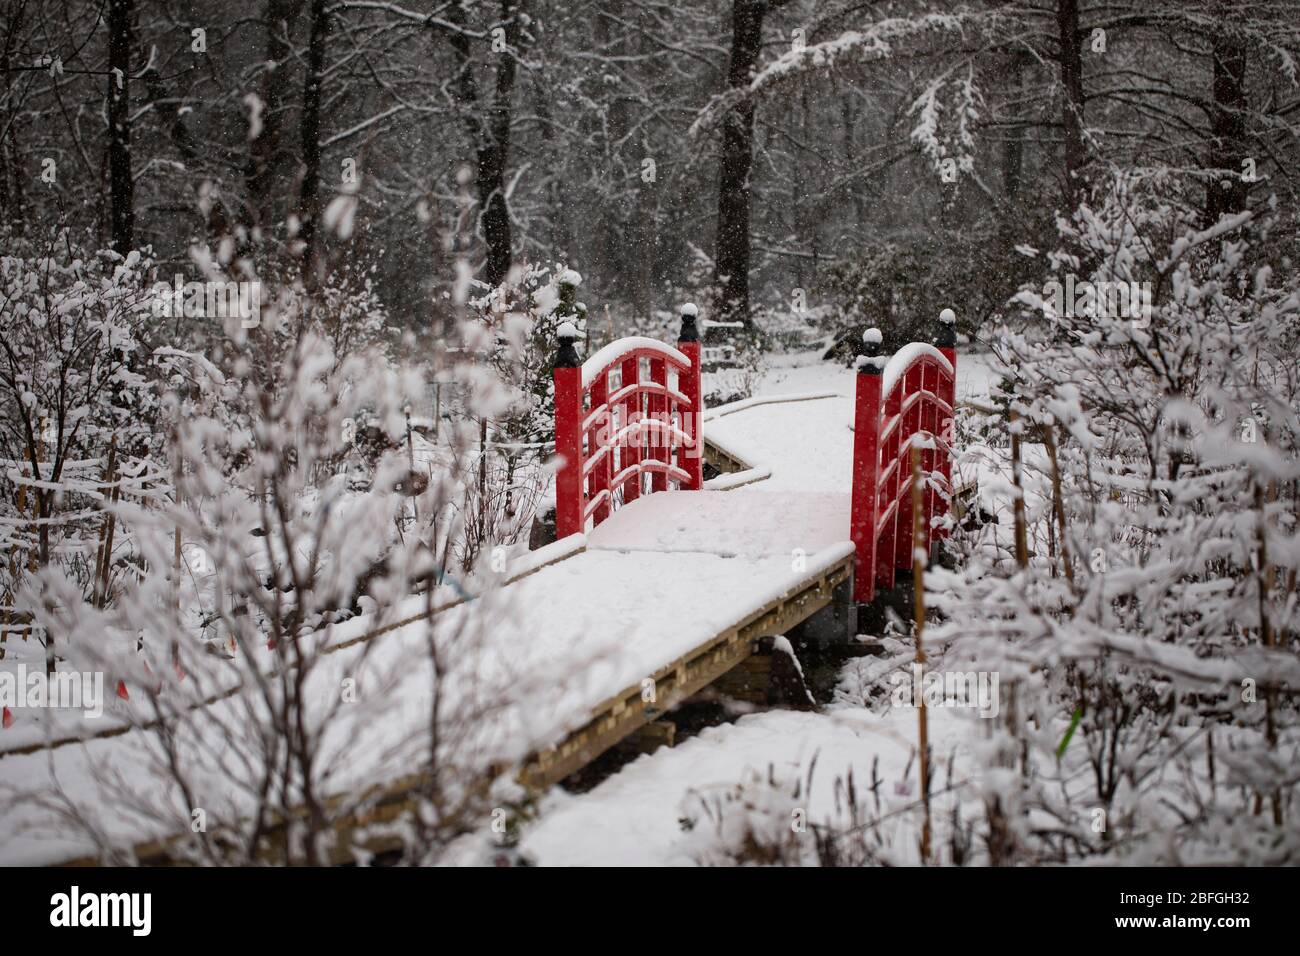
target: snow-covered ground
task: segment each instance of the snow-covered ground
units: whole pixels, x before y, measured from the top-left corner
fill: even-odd
[[[788,785],[807,780],[815,760],[810,787],[806,783],[798,796],[789,793],[790,809],[804,809],[808,824],[847,826],[847,813],[837,809],[837,790],[851,773],[859,793],[878,817],[916,804],[919,797],[915,752],[917,710],[901,707],[879,715],[861,707],[843,706],[816,713],[777,710],[741,716],[735,723],[710,728],[674,747],[641,756],[586,794],[571,795],[555,789],[542,804],[539,822],[526,832],[519,848],[539,865],[649,866],[698,864],[708,836],[697,831],[714,825],[704,808],[723,798],[752,773],[767,778],[770,772]],[[947,789],[948,752],[954,752],[952,783],[962,782],[967,744],[975,725],[970,713],[952,709],[929,710],[930,737],[943,771],[932,790]],[[887,828],[888,858],[897,863],[918,863],[917,833]],[[683,819],[696,821],[690,833],[684,829]]]

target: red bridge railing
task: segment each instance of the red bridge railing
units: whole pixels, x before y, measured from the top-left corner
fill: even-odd
[[[933,529],[934,519],[946,513],[952,492],[951,473],[955,395],[956,354],[953,311],[946,309],[941,314],[933,345],[917,342],[906,345],[887,360],[876,355],[882,338],[878,329],[867,329],[858,361],[851,509],[851,536],[857,551],[854,600],[863,604],[874,599],[876,586],[893,588],[896,569],[912,567],[914,547],[929,549],[932,533],[942,537],[942,529]],[[913,542],[911,449],[915,445],[921,450],[923,541]]]
[[[556,476],[556,522],[558,538],[586,530],[607,518],[618,505],[628,503],[643,494],[675,488],[698,490],[702,487],[700,345],[694,305],[683,306],[681,331],[676,348],[643,336],[618,339],[581,362],[574,345],[578,332],[567,322],[559,328],[560,345],[554,368],[556,451],[562,462]]]

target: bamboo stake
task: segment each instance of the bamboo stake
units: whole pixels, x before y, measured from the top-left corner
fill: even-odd
[[[111,559],[115,530],[115,513],[110,512],[106,525],[106,532],[103,553],[102,580],[98,587],[98,595],[97,606],[102,607],[107,604],[109,579],[111,570]],[[117,477],[115,473],[116,465],[115,459],[116,441],[116,434],[110,442],[110,458],[109,481],[114,482]],[[110,492],[110,502],[116,504],[120,499],[120,482],[116,482]]]
[[[100,526],[98,540],[95,569],[93,579],[92,606],[99,607],[101,595],[101,579],[106,561],[105,545],[110,517],[106,517]],[[105,486],[110,488],[109,494],[111,497],[111,486],[116,465],[116,433],[111,438],[103,482]]]
[[[38,434],[34,445],[31,449],[32,474],[33,482],[40,479],[39,464],[43,462],[45,453],[44,424]],[[33,529],[34,544],[29,553],[28,571],[33,574],[38,570],[40,557],[39,553],[41,546],[41,525],[37,524]],[[45,634],[45,655],[47,676],[52,676],[55,671],[54,636],[46,627]],[[41,499],[45,496],[37,494],[33,509],[33,517],[38,520],[48,516],[41,513]],[[34,633],[34,618],[24,634],[24,641],[28,633]]]
[[[0,644],[6,643],[10,626],[12,622],[12,607],[16,592],[19,570],[19,563],[17,556],[19,548],[12,548],[8,556],[11,586],[5,597],[4,623],[0,630]],[[26,484],[19,484],[16,503],[18,516],[20,520],[26,515]],[[27,639],[26,629],[23,631],[23,640]],[[0,660],[4,655],[0,647]]]
[[[1009,411],[1012,466],[1012,478],[1016,493],[1013,504],[1014,514],[1015,543],[1017,564],[1022,569],[1027,568],[1028,560],[1027,531],[1024,503],[1024,491],[1022,481],[1021,451],[1019,429],[1016,427],[1020,420],[1019,412],[1012,406]]]
[[[180,521],[183,498],[182,487],[183,463],[180,452],[176,451],[174,459],[173,478],[173,495],[177,520],[174,527],[173,584],[174,599],[177,610],[181,610],[181,574],[183,543]],[[177,430],[174,426],[169,432],[171,449],[181,448],[177,439]]]
[[[406,441],[408,456],[408,474],[407,483],[413,485],[415,474],[412,431],[409,408],[405,411]],[[417,498],[414,494],[414,487],[409,487],[408,491],[412,492],[411,498],[414,520],[418,524],[418,507]]]
[[[1056,444],[1054,436],[1055,425],[1045,429],[1044,441],[1051,471],[1053,508],[1058,528],[1059,542],[1059,551],[1065,576],[1072,590],[1074,585],[1074,573],[1067,539],[1066,526]]]
[[[1015,543],[1017,565],[1022,570],[1026,569],[1028,564],[1027,525],[1024,501],[1024,488],[1022,480],[1022,466],[1021,443],[1018,425],[1021,419],[1014,405],[1009,405],[1009,413],[1013,484],[1016,490],[1013,506]],[[1007,709],[1008,729],[1015,736],[1017,719],[1018,689],[1016,681],[1010,681],[1007,691],[1009,705]],[[1027,762],[1025,746],[1021,747],[1021,774],[1027,776]]]
[[[923,668],[926,660],[923,644],[923,634],[925,622],[924,577],[927,556],[921,544],[924,532],[923,497],[919,446],[914,443],[911,452],[912,483],[913,555],[914,627],[917,665]],[[929,786],[928,720],[924,695],[920,694],[917,702],[918,712],[918,731],[920,758],[920,783],[924,815],[921,852],[923,863],[929,861],[931,848],[931,826]]]
[[[1276,581],[1275,568],[1270,558],[1267,545],[1267,506],[1277,498],[1276,481],[1269,481],[1267,493],[1257,477],[1255,484],[1255,505],[1258,513],[1257,536],[1257,561],[1256,580],[1262,643],[1269,648],[1276,646],[1274,632],[1269,611],[1269,600]],[[1265,723],[1266,737],[1270,750],[1276,751],[1278,739],[1276,717],[1276,690],[1271,684],[1265,691]],[[1280,789],[1276,789],[1270,794],[1274,825],[1281,826],[1283,821]],[[1257,796],[1256,813],[1259,813],[1259,801]]]
[[[182,532],[179,523],[174,528],[174,585],[177,607],[180,608],[180,596],[182,553]],[[175,502],[179,510],[181,503],[181,492],[179,485],[175,490]]]

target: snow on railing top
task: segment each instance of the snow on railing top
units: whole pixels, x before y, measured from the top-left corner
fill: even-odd
[[[690,359],[682,352],[676,348],[654,339],[642,336],[632,336],[615,340],[591,355],[582,365],[582,389],[587,390],[596,381],[601,373],[609,369],[627,355],[640,350],[657,352],[680,369],[690,368]]]
[[[950,377],[954,374],[953,366],[938,348],[931,344],[919,342],[912,342],[905,345],[891,356],[885,366],[881,385],[882,395],[888,395],[914,363],[919,359],[927,356],[933,358],[942,370]]]

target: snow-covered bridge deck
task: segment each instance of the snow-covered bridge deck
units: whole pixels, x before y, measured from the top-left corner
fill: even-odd
[[[826,607],[852,575],[854,547],[845,535],[849,502],[846,494],[799,495],[792,492],[766,492],[754,487],[731,491],[665,492],[634,501],[590,533],[586,552],[553,565],[510,586],[529,607],[541,602],[555,610],[541,628],[521,624],[521,638],[548,647],[546,653],[577,660],[609,654],[605,679],[591,683],[572,713],[586,716],[554,746],[540,749],[525,767],[524,780],[541,786],[562,779],[644,724],[701,690],[755,651],[758,638],[779,635]]]

